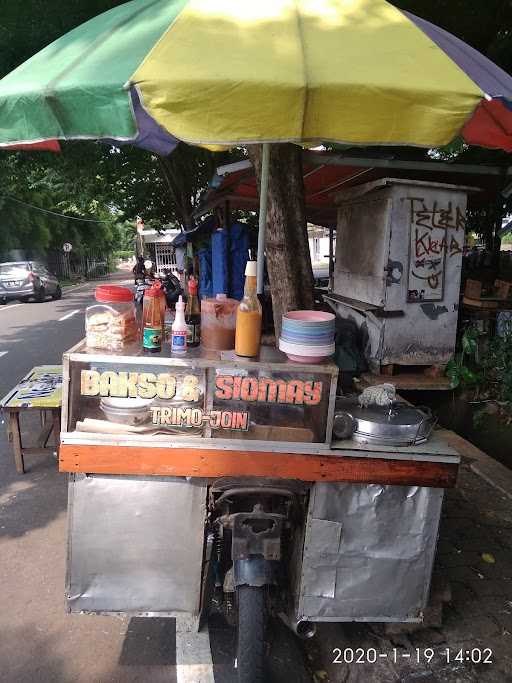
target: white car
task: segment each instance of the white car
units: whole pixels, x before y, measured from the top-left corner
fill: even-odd
[[[12,262],[0,263],[0,303],[6,303],[11,300],[19,300],[25,302],[33,299],[37,302],[44,302],[49,295],[52,299],[60,299],[62,295],[61,287],[57,277],[48,270],[44,264],[38,261],[18,261]]]

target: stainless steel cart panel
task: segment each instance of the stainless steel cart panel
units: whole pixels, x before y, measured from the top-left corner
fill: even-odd
[[[206,509],[206,485],[176,478],[85,475],[71,475],[69,483],[69,515],[67,597],[69,610],[73,612],[174,613],[185,612],[196,616],[199,612]]]
[[[444,490],[422,487],[318,483],[312,486],[304,547],[298,612],[300,617],[314,621],[406,621],[417,622],[422,620],[422,612],[427,602]]]

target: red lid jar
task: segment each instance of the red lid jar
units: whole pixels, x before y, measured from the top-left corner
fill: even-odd
[[[97,287],[95,291],[95,298],[98,303],[87,308],[85,317],[86,329],[86,342],[88,348],[116,351],[122,350],[126,345],[138,340],[138,327],[133,293],[129,288],[116,285],[105,284]]]
[[[100,285],[96,287],[95,294],[96,301],[103,303],[129,303],[133,302],[134,298],[132,291],[126,287],[115,285]]]

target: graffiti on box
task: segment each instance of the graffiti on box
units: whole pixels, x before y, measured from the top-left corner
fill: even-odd
[[[444,205],[434,201],[429,204],[423,197],[408,197],[410,208],[410,248],[407,302],[439,301],[443,299],[446,260],[461,254],[463,249],[466,217],[465,212],[451,201]]]

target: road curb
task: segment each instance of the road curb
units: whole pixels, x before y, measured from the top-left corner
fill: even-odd
[[[462,456],[467,459],[470,469],[477,475],[512,500],[512,471],[459,435],[449,430],[443,430],[443,438]]]
[[[70,284],[63,287],[63,294],[70,292],[74,292],[79,291],[88,287],[94,287],[106,283],[127,282],[132,280],[131,273],[125,273],[122,271],[117,271],[117,272],[106,277],[92,280],[87,280],[82,282]]]

